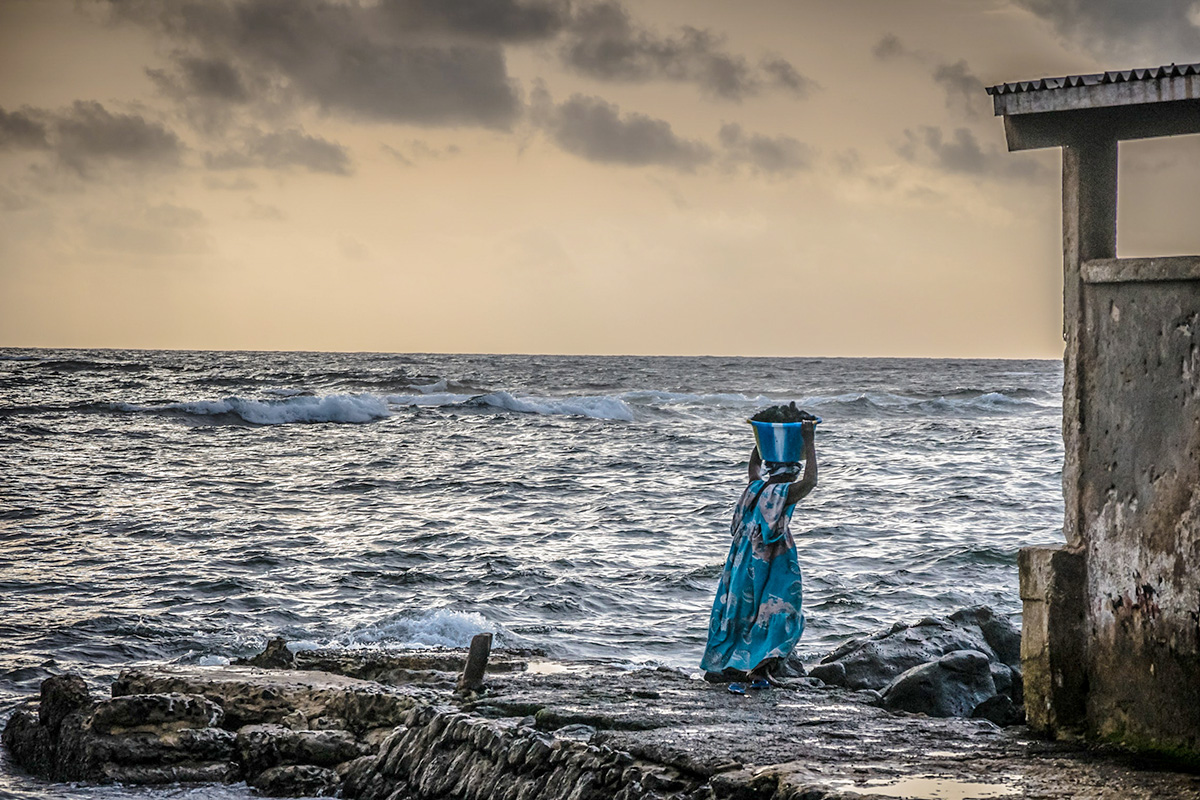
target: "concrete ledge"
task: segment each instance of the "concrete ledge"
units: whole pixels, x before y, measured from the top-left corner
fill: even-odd
[[[1175,256],[1170,257],[1095,259],[1084,262],[1081,267],[1081,273],[1084,283],[1092,284],[1171,281],[1200,281],[1200,256]]]

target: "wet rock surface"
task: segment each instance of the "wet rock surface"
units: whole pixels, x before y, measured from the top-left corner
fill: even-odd
[[[672,669],[625,670],[601,663],[559,664],[513,657],[528,669],[489,672],[484,691],[456,696],[451,668],[465,657],[430,651],[401,664],[358,653],[326,654],[320,663],[360,674],[375,670],[420,672],[419,686],[389,686],[325,672],[236,666],[220,668],[177,667],[125,672],[113,687],[118,698],[157,695],[150,707],[182,709],[143,731],[117,725],[118,708],[78,693],[69,679],[50,679],[41,699],[17,709],[3,738],[22,767],[50,779],[137,783],[245,780],[259,794],[269,796],[340,796],[373,800],[594,799],[647,797],[665,800],[837,800],[863,796],[1080,798],[1090,800],[1200,797],[1200,777],[1123,755],[1032,738],[1023,726],[1001,728],[988,718],[1014,710],[1009,693],[994,694],[974,707],[977,718],[939,717],[882,709],[880,692],[822,685],[811,678],[794,679],[787,687],[732,695],[723,685]],[[980,695],[996,688],[998,648],[988,645],[992,652],[951,650],[933,661],[944,672],[978,682]],[[201,715],[202,701],[221,707],[219,717]],[[98,714],[109,721],[102,734],[92,724]]]
[[[998,695],[988,657],[982,653],[972,650],[958,650],[945,655],[935,661],[915,667],[903,673],[890,683],[882,694],[882,704],[889,710],[922,713],[937,717],[968,717],[980,704]]]
[[[1006,666],[1013,675],[1020,672],[1020,632],[1010,621],[996,615],[986,606],[959,610],[947,618],[927,617],[912,625],[898,623],[890,628],[867,637],[853,638],[823,658],[820,664],[809,670],[809,674],[825,682],[849,688],[883,690],[900,674],[914,667],[935,661],[951,652],[969,650],[984,654],[990,662]]]

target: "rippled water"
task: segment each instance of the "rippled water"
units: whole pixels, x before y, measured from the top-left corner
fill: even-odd
[[[303,643],[392,647],[465,644],[476,631],[495,630],[502,644],[544,647],[553,654],[695,667],[703,648],[709,606],[728,543],[729,516],[743,483],[751,439],[746,417],[772,401],[793,399],[825,418],[818,431],[820,483],[793,521],[804,571],[808,627],[799,651],[814,657],[851,634],[980,602],[1017,615],[1016,554],[1019,547],[1061,540],[1061,364],[1045,361],[679,358],[0,350],[0,719],[48,674],[75,669],[99,686],[138,662],[215,663],[254,651],[276,634]],[[0,766],[0,793],[15,780]]]

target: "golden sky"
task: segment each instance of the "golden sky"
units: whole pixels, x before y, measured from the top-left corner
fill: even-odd
[[[486,352],[983,357],[1061,356],[1059,152],[1009,153],[983,87],[1005,81],[1200,60],[1200,2],[1105,0],[326,0],[0,0],[0,346]],[[1118,252],[1123,256],[1200,252],[1200,140],[1185,138],[1122,145]]]

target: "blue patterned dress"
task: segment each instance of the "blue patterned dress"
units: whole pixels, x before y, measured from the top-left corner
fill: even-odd
[[[707,645],[700,667],[710,672],[720,673],[729,668],[749,672],[765,660],[788,656],[803,634],[802,583],[795,544],[789,529],[789,521],[795,506],[785,504],[790,483],[769,483],[761,479],[750,482],[734,510],[731,545],[712,608]]]

